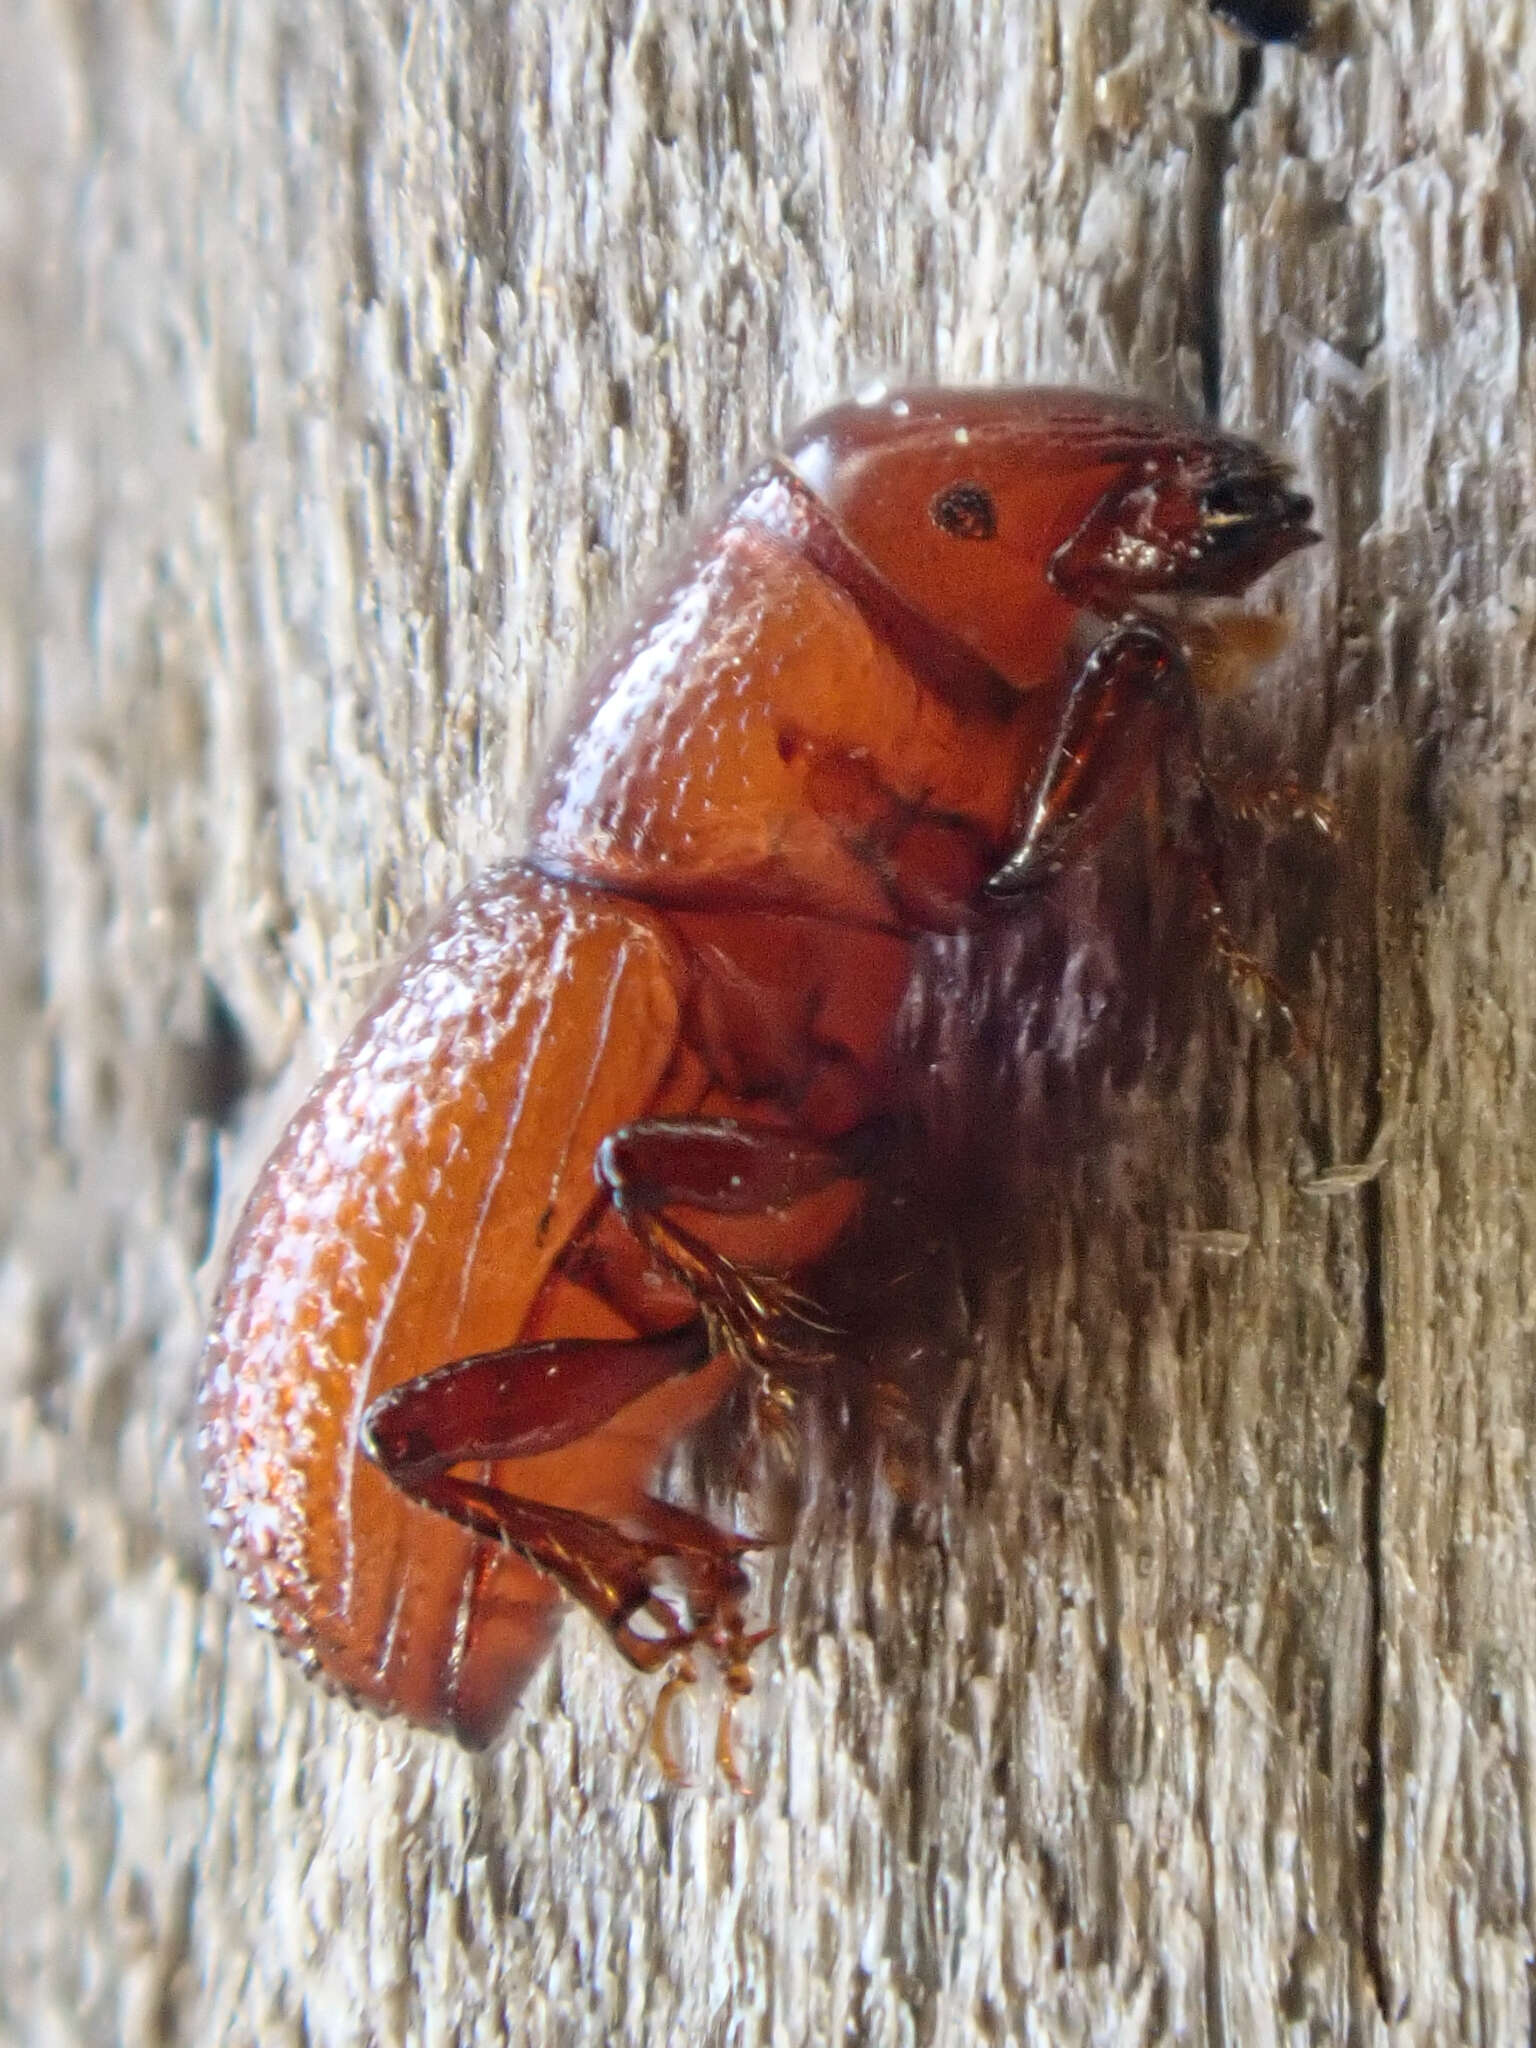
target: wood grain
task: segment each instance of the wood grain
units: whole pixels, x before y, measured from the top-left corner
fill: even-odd
[[[1536,1846],[1536,1499],[1529,1474],[1536,1246],[1536,726],[1529,678],[1536,632],[1536,16],[1513,0],[1338,0],[1315,51],[1244,60],[1193,4],[1014,0],[491,5],[488,0],[256,0],[101,9],[41,0],[9,9],[0,90],[0,933],[0,1613],[8,1654],[0,1704],[0,2032],[18,2043],[1516,2042],[1531,2038]],[[756,1797],[664,1787],[643,1747],[650,1696],[576,1623],[501,1750],[480,1761],[323,1700],[277,1661],[211,1577],[185,1433],[215,1230],[379,967],[434,902],[511,840],[528,756],[647,561],[757,448],[867,372],[1072,381],[1199,404],[1294,456],[1328,541],[1275,580],[1295,628],[1288,652],[1221,725],[1232,758],[1289,762],[1334,793],[1345,847],[1331,890],[1272,854],[1240,894],[1249,930],[1303,980],[1314,1043],[1291,1063],[1212,999],[1171,1094],[1128,1104],[1128,1134],[1014,1219],[972,1315],[970,1400],[927,1521],[850,1506],[819,1480],[772,1584],[781,1612],[747,1744]]]

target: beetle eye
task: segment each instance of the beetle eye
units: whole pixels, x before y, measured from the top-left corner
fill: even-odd
[[[997,523],[994,503],[989,493],[978,483],[963,481],[948,486],[933,499],[930,511],[935,524],[953,537],[969,540],[989,540],[995,536]]]

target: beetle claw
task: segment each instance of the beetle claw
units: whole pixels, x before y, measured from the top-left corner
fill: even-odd
[[[689,1781],[676,1756],[667,1735],[667,1720],[675,1700],[695,1679],[697,1674],[691,1659],[684,1655],[678,1659],[677,1664],[658,1692],[649,1723],[649,1745],[653,1758],[670,1785],[680,1789],[685,1788]]]
[[[733,1739],[734,1707],[753,1690],[749,1663],[754,1652],[777,1632],[772,1628],[745,1632],[734,1594],[724,1596],[718,1616],[688,1634],[685,1643],[674,1652],[673,1668],[658,1691],[649,1724],[649,1745],[653,1758],[671,1787],[686,1788],[690,1782],[669,1737],[669,1720],[677,1701],[699,1678],[693,1650],[702,1644],[719,1666],[725,1693],[717,1725],[715,1749],[716,1766],[732,1790],[746,1797],[751,1793],[737,1766]]]
[[[736,1700],[740,1695],[728,1691],[717,1721],[715,1753],[717,1767],[733,1791],[743,1797],[751,1797],[751,1790],[742,1777],[736,1762],[733,1738],[733,1717]]]

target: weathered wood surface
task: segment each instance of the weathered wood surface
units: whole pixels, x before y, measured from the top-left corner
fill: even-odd
[[[1531,2036],[1536,1840],[1536,1499],[1529,1476],[1536,1241],[1536,723],[1529,675],[1536,624],[1536,17],[1517,0],[1343,0],[1316,55],[1269,52],[1238,121],[1239,56],[1195,7],[1122,0],[646,5],[280,0],[103,8],[9,6],[0,69],[0,760],[0,1162],[0,1603],[8,1655],[0,1706],[0,2031],[16,2043],[1507,2042]],[[1316,1050],[1291,1068],[1214,1005],[1176,1102],[1148,1108],[1151,1150],[1017,1228],[1021,1254],[978,1307],[975,1398],[930,1538],[900,1538],[819,1488],[793,1545],[749,1750],[757,1796],[665,1789],[643,1749],[648,1693],[577,1623],[501,1749],[481,1762],[323,1700],[277,1661],[209,1576],[186,1439],[216,1160],[227,1205],[404,929],[506,840],[530,746],[652,549],[755,448],[870,368],[955,378],[1049,377],[1198,399],[1204,353],[1226,420],[1284,444],[1316,494],[1328,543],[1281,578],[1294,644],[1229,730],[1334,790],[1348,846],[1313,972]],[[205,976],[249,1041],[252,1086],[219,1143],[206,1112],[232,1078],[208,1015]],[[1320,1196],[1308,1176],[1361,1158],[1388,1133],[1380,1180]]]

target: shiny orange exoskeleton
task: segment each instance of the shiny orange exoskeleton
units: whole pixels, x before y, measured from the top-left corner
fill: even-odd
[[[933,391],[844,406],[814,421],[748,478],[598,668],[536,788],[528,848],[459,896],[394,976],[289,1127],[237,1227],[205,1362],[199,1414],[208,1508],[242,1592],[286,1645],[349,1694],[478,1744],[491,1738],[552,1637],[564,1596],[586,1607],[635,1665],[655,1670],[702,1644],[744,1686],[744,1539],[647,1492],[659,1461],[747,1375],[772,1416],[836,1345],[805,1284],[853,1223],[882,1156],[899,1079],[893,1025],[922,940],[1006,919],[1011,899],[1091,852],[1132,803],[1148,795],[1231,963],[1214,882],[1212,798],[1200,762],[1195,704],[1222,632],[1187,601],[1231,596],[1308,539],[1309,503],[1254,445],[1133,403],[1061,391]]]

